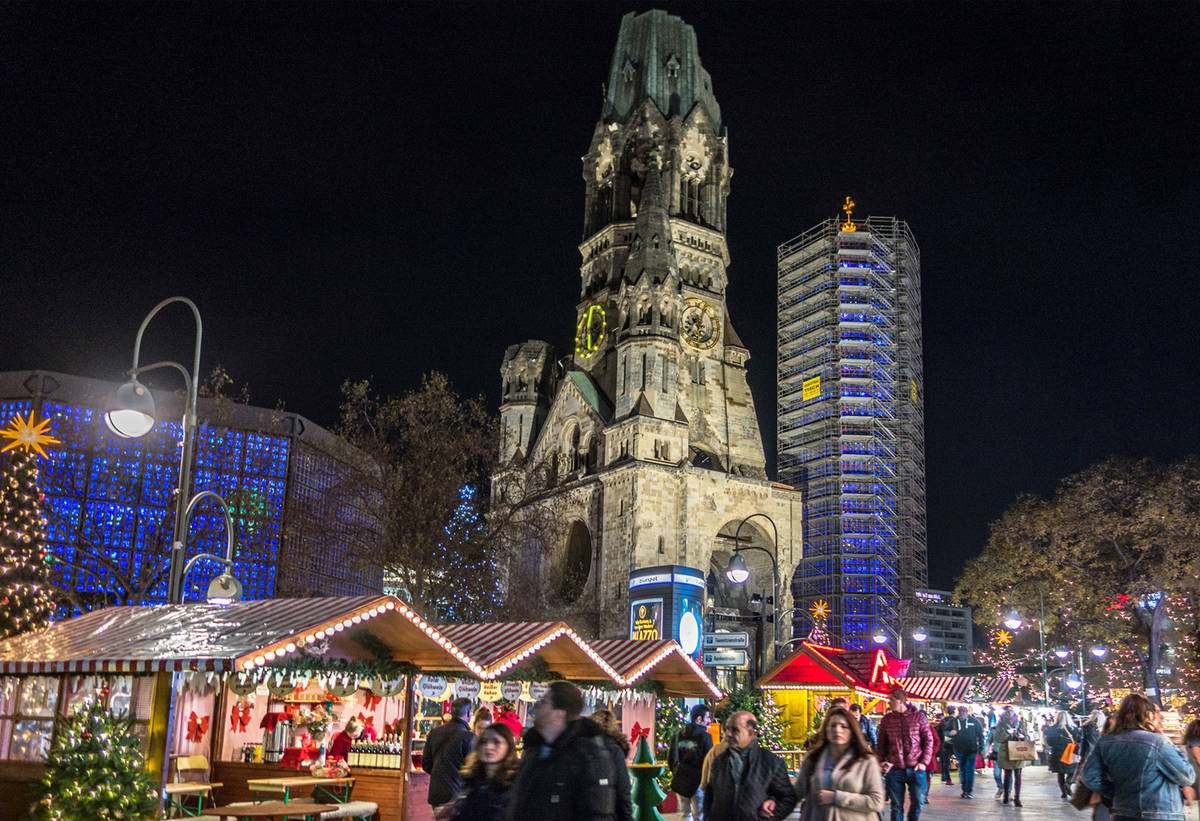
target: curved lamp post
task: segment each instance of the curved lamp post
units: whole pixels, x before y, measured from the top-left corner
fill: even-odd
[[[770,558],[772,565],[772,574],[773,608],[775,608],[773,630],[772,629],[774,661],[779,660],[779,623],[775,615],[780,604],[778,585],[779,574],[777,556],[779,541],[777,527],[770,517],[762,513],[755,513],[746,517],[739,523],[734,536],[734,552],[729,561],[726,571],[726,579],[735,584],[743,584],[750,578],[750,572],[740,553],[746,550],[752,550],[764,553]],[[740,546],[740,533],[742,528],[749,520],[756,517],[765,518],[771,525],[774,536],[775,553],[754,545]],[[765,658],[760,663],[760,674],[765,674]]]
[[[192,498],[185,511],[185,531],[196,504],[204,498],[211,498],[221,509],[224,517],[226,536],[226,549],[224,558],[210,553],[201,553],[189,559],[183,569],[182,578],[186,578],[188,573],[199,560],[206,560],[219,562],[224,565],[224,572],[210,580],[206,598],[209,604],[226,605],[242,600],[242,587],[238,579],[232,575],[234,542],[232,517],[229,507],[222,497],[211,491],[202,491]]]
[[[233,532],[231,516],[223,499],[209,490],[191,497],[192,467],[195,438],[197,395],[202,334],[202,321],[197,306],[188,298],[177,296],[163,300],[151,309],[140,325],[135,340],[132,366],[128,373],[130,381],[119,387],[106,404],[105,422],[114,433],[124,438],[138,438],[149,432],[157,420],[156,407],[152,394],[137,378],[142,373],[163,368],[174,368],[184,377],[187,399],[182,424],[182,448],[169,567],[168,603],[180,603],[183,599],[183,583],[185,575],[197,559],[206,556],[225,563],[225,573],[212,581],[224,580],[216,591],[210,584],[210,593],[217,592],[217,600],[240,600],[240,584],[231,576]],[[174,303],[182,303],[192,310],[196,328],[193,362],[191,372],[178,362],[164,361],[139,366],[141,342],[148,324],[163,308]],[[183,559],[190,513],[198,500],[205,497],[216,498],[225,513],[227,536],[227,549],[225,559],[202,553],[185,565]],[[235,585],[237,598],[231,598]]]
[[[1015,606],[1011,606],[1013,593],[1024,584],[1033,583],[1038,591],[1039,599],[1039,618],[1038,622],[1039,634],[1039,646],[1044,688],[1044,700],[1046,704],[1050,705],[1049,684],[1046,664],[1044,594],[1041,584],[1030,578],[1019,582],[1009,590],[1010,609],[1004,621],[1005,625],[1015,631],[1022,627],[1023,621]]]

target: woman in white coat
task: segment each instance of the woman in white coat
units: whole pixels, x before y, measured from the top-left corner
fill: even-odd
[[[849,711],[841,707],[833,707],[826,713],[817,738],[805,759],[795,785],[797,796],[804,801],[801,811],[801,821],[877,821],[885,805],[883,779],[878,761],[862,734],[859,723]]]

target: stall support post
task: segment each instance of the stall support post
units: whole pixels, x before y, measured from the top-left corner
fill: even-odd
[[[159,672],[154,675],[154,693],[149,726],[147,757],[147,769],[152,779],[159,783],[160,815],[165,795],[165,789],[169,776],[169,758],[172,742],[178,673],[170,672]]]
[[[414,698],[415,675],[411,674],[405,676],[404,693],[404,720],[402,732],[402,771],[400,804],[401,818],[408,819],[409,781],[409,771],[412,765],[412,744],[413,728],[415,716]]]

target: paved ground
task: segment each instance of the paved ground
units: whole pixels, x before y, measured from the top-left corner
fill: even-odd
[[[972,801],[960,798],[961,790],[957,782],[952,786],[943,786],[939,776],[935,774],[927,802],[921,813],[921,821],[965,821],[969,819],[992,821],[1091,821],[1091,813],[1078,811],[1060,798],[1056,777],[1043,766],[1026,767],[1023,774],[1022,795],[1023,807],[1019,809],[995,799],[995,784],[990,770],[980,770],[976,776],[975,797]],[[680,821],[681,814],[675,813],[664,816],[669,821]],[[884,812],[885,821],[890,820],[889,807]],[[792,818],[799,818],[798,811]]]

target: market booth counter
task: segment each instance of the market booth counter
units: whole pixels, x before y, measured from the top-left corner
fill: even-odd
[[[478,676],[484,671],[403,602],[388,596],[330,598],[261,600],[222,606],[198,604],[108,608],[0,643],[0,786],[10,798],[0,805],[0,821],[15,821],[25,812],[29,783],[39,777],[52,739],[54,716],[105,684],[110,706],[128,709],[142,735],[151,774],[164,782],[175,779],[173,763],[185,757],[208,759],[210,781],[222,783],[217,798],[221,803],[250,799],[247,780],[289,774],[270,758],[298,740],[285,738],[288,725],[293,733],[321,704],[334,707],[322,729],[330,740],[340,721],[360,712],[382,724],[391,716],[406,761],[411,735],[405,704],[412,704],[413,674],[364,682],[356,671],[382,663],[381,669],[434,669]],[[403,819],[408,767],[392,769],[358,768],[352,798],[378,802],[382,821]],[[385,699],[362,685],[390,693]],[[264,724],[273,714],[277,719],[268,731]]]

